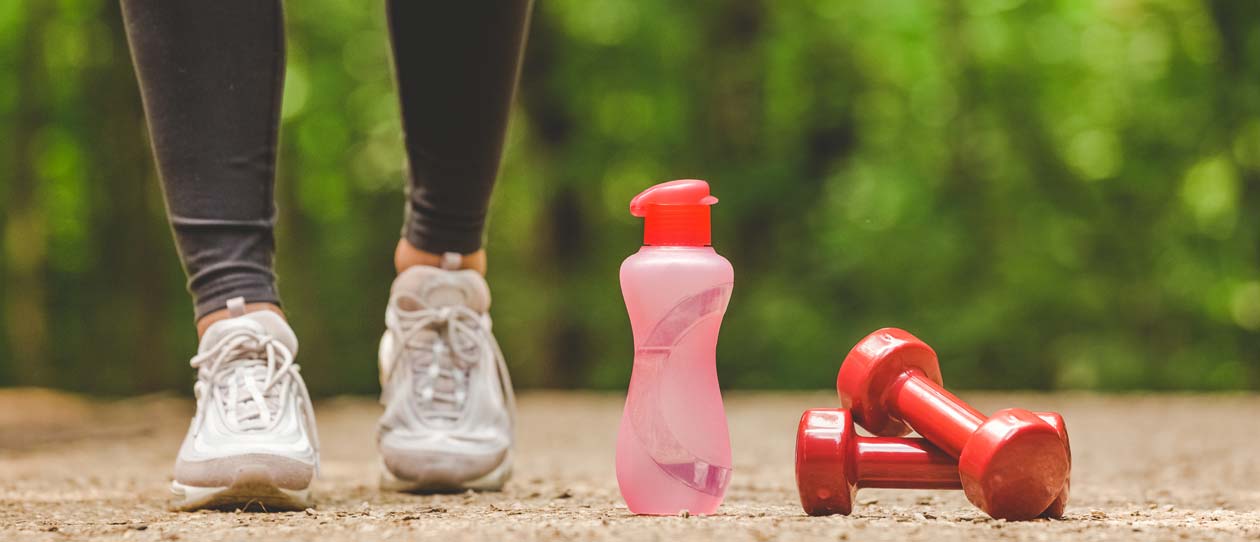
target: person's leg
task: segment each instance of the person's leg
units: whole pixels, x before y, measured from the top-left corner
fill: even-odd
[[[380,352],[382,399],[387,408],[380,420],[378,443],[385,466],[384,487],[404,490],[499,489],[510,475],[514,401],[506,364],[490,330],[490,292],[484,277],[485,257],[482,240],[489,199],[497,172],[531,9],[529,0],[425,3],[405,0],[386,0],[411,174],[405,225],[395,253],[396,278],[392,286]]]
[[[177,457],[172,487],[182,508],[229,508],[300,509],[308,506],[309,488],[319,458],[311,403],[295,363],[297,339],[281,315],[272,267],[274,208],[272,197],[284,62],[283,14],[280,0],[122,0],[124,19],[170,219],[194,300],[201,344],[191,363],[198,370],[197,413]]]
[[[442,254],[452,252],[464,255],[460,266],[484,271],[483,231],[491,193],[498,170],[509,112],[519,72],[532,2],[528,0],[506,0],[495,2],[417,2],[410,0],[388,0],[387,5],[398,90],[400,97],[410,175],[405,225],[394,258],[399,272],[413,265],[440,265]]]
[[[225,301],[239,296],[260,309],[280,306],[272,267],[274,214],[273,193],[277,138],[285,56],[281,0],[229,0],[209,2],[181,0],[122,0],[123,12],[169,215],[194,302],[200,332],[225,314]]]

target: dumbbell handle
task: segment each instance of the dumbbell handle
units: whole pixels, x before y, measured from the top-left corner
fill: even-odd
[[[970,438],[985,420],[985,416],[928,378],[919,369],[909,369],[898,377],[889,390],[896,415],[950,456],[957,458]]]
[[[889,437],[857,437],[855,445],[855,455],[852,459],[856,472],[856,486],[862,488],[913,489],[962,489],[956,460],[934,446],[925,439]]]

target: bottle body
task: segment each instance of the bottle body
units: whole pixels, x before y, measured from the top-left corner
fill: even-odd
[[[731,474],[732,464],[729,434],[718,384],[715,354],[720,325],[731,294],[734,273],[729,262],[708,246],[646,246],[623,262],[620,274],[622,290],[633,329],[635,355],[629,390],[618,433],[616,467],[619,488],[631,512],[642,514],[713,513],[720,505]]]

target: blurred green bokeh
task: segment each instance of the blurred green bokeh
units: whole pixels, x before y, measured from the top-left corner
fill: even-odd
[[[985,1],[540,0],[536,7],[520,93],[488,234],[496,326],[519,386],[622,388],[628,380],[632,345],[617,280],[618,265],[639,246],[640,224],[626,212],[629,198],[653,182],[688,177],[709,179],[721,203],[714,210],[716,248],[734,263],[738,281],[719,347],[719,372],[725,386],[829,388],[842,355],[869,330],[888,325],[907,328],[937,348],[948,385],[959,388],[1260,389],[1260,3],[1225,0]],[[0,370],[0,385],[45,385],[112,394],[187,388],[194,375],[185,363],[195,347],[190,305],[165,218],[117,3],[112,0],[11,0],[0,3]],[[296,0],[287,5],[289,53],[279,183],[279,284],[302,345],[300,360],[312,390],[321,394],[375,391],[375,354],[401,215],[404,158],[381,5],[371,2]]]

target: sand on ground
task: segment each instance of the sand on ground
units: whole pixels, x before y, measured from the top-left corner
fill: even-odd
[[[41,389],[0,390],[0,539],[29,541],[92,540],[351,540],[359,542],[382,540],[903,540],[991,539],[1012,540],[1260,540],[1260,396],[1126,395],[1122,396],[961,393],[986,412],[1008,406],[1060,411],[1066,417],[1074,451],[1072,498],[1065,520],[1012,523],[993,520],[971,506],[958,491],[862,490],[853,516],[807,517],[802,513],[793,481],[794,428],[804,408],[834,406],[834,396],[824,393],[800,394],[733,392],[726,395],[736,466],[725,502],[714,516],[642,517],[630,514],[620,499],[614,475],[614,441],[623,398],[615,394],[536,392],[521,397],[515,476],[503,492],[442,495],[409,495],[378,491],[374,427],[380,409],[372,398],[337,398],[319,402],[317,412],[324,453],[315,508],[300,513],[171,512],[169,486],[172,462],[194,406],[186,399],[161,395],[106,402]]]

